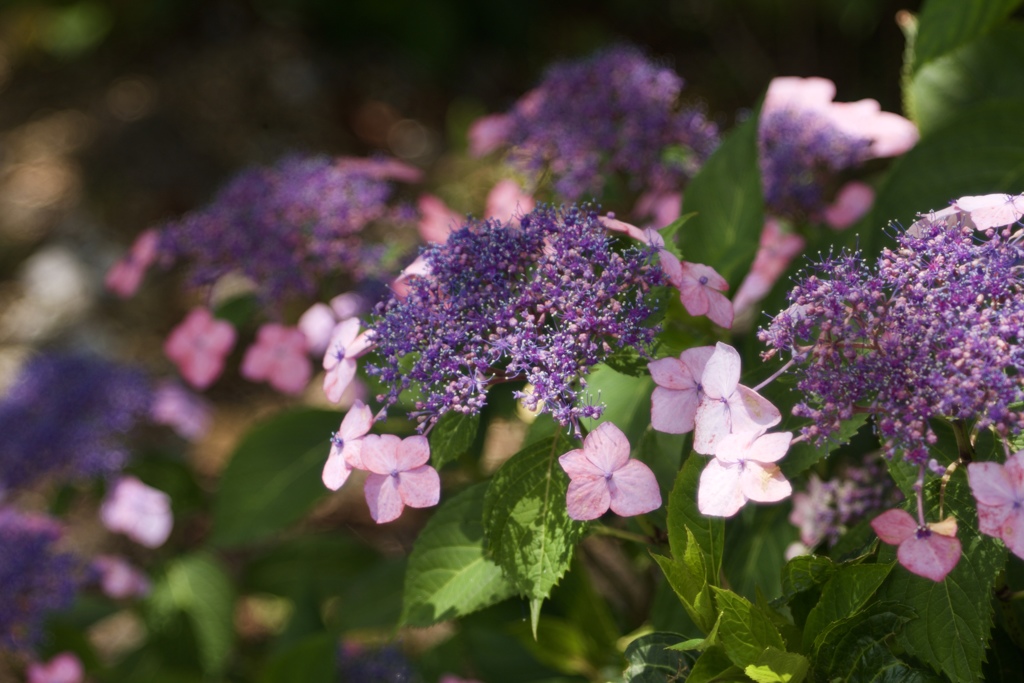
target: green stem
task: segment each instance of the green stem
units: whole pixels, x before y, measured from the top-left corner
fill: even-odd
[[[967,433],[966,423],[962,419],[951,420],[951,425],[956,439],[960,461],[966,464],[973,462],[974,458],[974,450]]]
[[[593,532],[597,534],[634,542],[644,545],[651,545],[655,544],[654,539],[631,532],[601,524],[597,524],[592,527]]]

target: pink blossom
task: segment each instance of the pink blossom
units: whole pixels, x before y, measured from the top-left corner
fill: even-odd
[[[657,230],[651,228],[643,229],[631,224],[618,220],[611,213],[605,216],[598,216],[598,222],[607,230],[624,234],[643,243],[658,247],[662,261],[667,259],[674,262],[668,266],[675,272],[682,266],[676,257],[666,250],[662,249],[665,243],[663,238]]]
[[[322,473],[322,479],[326,487],[332,490],[337,490],[344,484],[354,468],[362,470],[362,462],[359,456],[363,437],[368,433],[374,421],[372,410],[360,400],[356,400],[341,422],[339,429],[332,437],[330,452]]]
[[[369,472],[365,483],[364,492],[371,516],[379,525],[398,518],[406,505],[417,508],[429,507],[438,504],[440,493],[440,479],[436,470],[427,464],[430,458],[429,443],[425,437],[416,435],[402,439],[393,435],[371,435],[363,437],[359,457],[363,469]]]
[[[670,281],[680,291],[680,298],[688,313],[692,316],[706,315],[713,322],[726,329],[731,328],[734,316],[733,305],[723,293],[728,289],[728,282],[709,266],[682,261],[678,272],[672,267],[665,269]],[[663,269],[666,262],[663,258]]]
[[[990,194],[979,196],[966,196],[958,199],[953,203],[957,209],[968,214],[978,230],[1007,226],[1020,220],[1024,215],[1024,194],[1014,196],[1005,194]]]
[[[366,332],[359,334],[359,319],[351,318],[338,324],[333,335],[323,360],[323,367],[327,372],[324,381],[323,388],[328,400],[334,403],[340,402],[343,393],[355,377],[358,359],[373,347]]]
[[[100,509],[100,518],[106,528],[115,533],[122,533],[141,545],[152,548],[158,547],[166,541],[170,534],[173,524],[170,497],[165,493],[149,486],[132,476],[122,476],[107,495]]]
[[[712,345],[687,349],[677,358],[670,357],[658,359],[648,364],[648,368],[656,385],[651,398],[651,426],[658,431],[674,434],[683,434],[694,430],[694,419],[701,396],[700,381],[705,366],[715,349]]]
[[[112,555],[98,555],[91,562],[92,568],[99,574],[101,587],[105,595],[114,599],[123,599],[146,596],[150,591],[151,587],[148,577],[138,569],[121,557]]]
[[[465,679],[449,674],[445,674],[439,679],[438,683],[482,683],[474,679]]]
[[[850,181],[840,188],[833,203],[824,209],[824,221],[831,227],[837,230],[842,230],[851,226],[867,213],[873,204],[875,196],[874,190],[868,185],[859,181]]]
[[[983,533],[1003,540],[1009,550],[1019,557],[1024,558],[1024,451],[1019,451],[1008,457],[1004,465],[994,462],[973,462],[968,465],[969,483],[977,504],[979,530]]]
[[[531,212],[535,207],[535,201],[529,194],[525,193],[516,181],[511,179],[504,179],[497,182],[487,195],[485,209],[485,217],[498,219],[504,222],[512,220],[515,216]]]
[[[26,669],[27,683],[81,683],[84,679],[84,668],[78,657],[70,652],[63,652],[58,654],[46,663],[33,662],[29,663]]]
[[[193,440],[201,438],[208,429],[210,421],[210,405],[200,397],[185,389],[175,382],[162,382],[155,391],[150,409],[150,417],[154,423],[169,426],[183,438]]]
[[[235,344],[236,332],[232,325],[225,321],[215,319],[207,308],[197,308],[192,310],[180,324],[172,330],[164,345],[165,354],[176,364],[183,378],[193,386],[201,390],[209,386],[223,371],[226,358]]]
[[[714,455],[719,441],[729,434],[759,434],[781,421],[781,415],[777,408],[755,391],[739,384],[741,362],[738,352],[729,345],[719,342],[704,368],[700,382],[703,393],[695,415],[694,450],[704,455]]]
[[[156,260],[159,243],[159,233],[154,229],[150,229],[143,232],[137,237],[130,250],[124,257],[113,265],[106,275],[105,282],[107,289],[123,298],[127,298],[133,295],[138,289],[147,269]]]
[[[728,517],[734,515],[749,499],[758,502],[774,502],[785,499],[792,493],[792,488],[775,463],[783,457],[788,450],[792,437],[791,432],[763,434],[755,437],[748,433],[734,433],[723,437],[716,445],[715,455],[702,472],[698,492],[698,509],[705,515]]]
[[[420,216],[417,228],[421,238],[424,242],[442,244],[446,242],[449,234],[460,225],[463,217],[451,209],[437,195],[423,194],[417,199],[417,206]]]
[[[328,302],[337,320],[344,320],[348,318],[356,316],[365,311],[368,307],[368,302],[364,296],[355,292],[345,292],[334,297]]]
[[[332,333],[337,323],[337,318],[330,305],[320,302],[316,302],[300,316],[297,326],[305,337],[308,351],[314,355],[322,355],[326,350]]]
[[[381,180],[393,180],[410,183],[417,183],[422,179],[423,173],[420,169],[395,159],[386,157],[369,158],[359,157],[347,157],[338,160],[337,167],[342,170],[355,172]]]
[[[662,228],[676,221],[681,216],[682,200],[682,194],[678,192],[657,193],[647,192],[639,196],[633,210],[634,215],[640,217],[649,217],[651,226],[655,228]]]
[[[922,526],[906,511],[899,509],[891,509],[874,518],[871,522],[872,527],[883,542],[898,546],[897,557],[900,564],[913,573],[937,582],[942,581],[957,564],[961,554],[961,545],[956,536],[956,521],[952,516],[940,523],[932,523]]]
[[[403,300],[407,297],[411,278],[416,277],[430,277],[430,268],[428,263],[423,255],[419,255],[409,266],[402,270],[398,277],[391,282],[391,289],[397,298]]]
[[[584,438],[583,448],[570,451],[560,456],[559,463],[570,478],[566,499],[569,517],[578,520],[589,520],[598,518],[610,509],[619,516],[634,516],[660,508],[662,502],[656,478],[648,466],[639,461],[630,459],[630,445],[624,434],[612,422],[604,422]]]
[[[480,157],[488,154],[500,148],[507,142],[512,126],[512,117],[506,114],[496,114],[482,117],[471,124],[467,132],[470,152],[472,156]]]
[[[737,316],[746,312],[767,295],[795,256],[801,253],[805,246],[805,241],[801,236],[783,231],[777,219],[769,217],[765,222],[760,238],[759,248],[750,270],[738,289],[733,299],[733,306]]]
[[[283,393],[290,394],[300,393],[307,385],[312,374],[312,365],[306,354],[307,343],[305,335],[297,328],[283,326],[275,323],[267,323],[259,328],[255,343],[247,349],[240,368],[241,375],[251,381],[266,381],[274,388]]]

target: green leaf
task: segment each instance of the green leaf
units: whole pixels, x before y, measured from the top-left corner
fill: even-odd
[[[917,71],[934,59],[951,51],[964,44],[984,35],[997,26],[1021,4],[1021,0],[973,0],[966,2],[959,0],[930,0],[925,3],[919,17],[914,47],[913,72]]]
[[[468,415],[456,412],[449,412],[442,416],[431,431],[429,437],[432,464],[438,471],[448,463],[456,460],[472,446],[476,437],[480,422],[480,414]]]
[[[868,224],[874,228],[885,226],[891,219],[908,226],[914,220],[917,213],[946,207],[951,200],[967,195],[1001,192],[1018,193],[1024,184],[1024,128],[1019,124],[1024,118],[1024,101],[988,101],[962,110],[940,129],[934,131],[894,162],[884,182],[880,185]]]
[[[241,440],[221,478],[213,509],[212,544],[223,546],[237,545],[263,539],[287,527],[300,519],[328,492],[321,480],[321,472],[330,449],[330,436],[339,426],[341,416],[338,412],[310,409],[298,409],[279,414],[253,428]]]
[[[239,584],[241,591],[249,593],[268,593],[290,598],[309,595],[319,600],[339,594],[353,581],[372,570],[380,560],[380,554],[365,544],[333,532],[328,534],[299,537],[281,542],[247,562]]]
[[[574,448],[574,443],[560,433],[528,446],[506,461],[495,474],[485,493],[482,518],[490,556],[503,570],[506,578],[516,591],[530,599],[535,633],[540,605],[568,568],[576,544],[587,525],[569,518],[566,506],[567,476],[558,463],[558,457]]]
[[[149,600],[153,621],[157,625],[170,622],[178,614],[184,614],[194,631],[198,645],[200,661],[205,672],[216,675],[223,670],[231,653],[234,642],[234,589],[228,576],[213,556],[201,552],[176,558],[154,585]]]
[[[770,617],[742,597],[730,591],[717,588],[713,588],[714,593],[721,616],[718,632],[720,640],[732,662],[741,668],[758,663],[760,654],[767,648],[773,647],[784,652],[785,647],[782,637],[771,621]]]
[[[688,675],[695,661],[693,655],[687,652],[672,649],[671,646],[683,641],[686,637],[674,633],[654,632],[640,637],[632,641],[627,648],[625,654],[628,664],[624,677],[625,683],[666,683],[666,681],[689,681]]]
[[[561,673],[571,675],[584,675],[593,673],[600,665],[594,660],[606,653],[600,653],[576,621],[545,616],[540,619],[535,639],[527,630],[524,624],[517,624],[511,629],[519,638],[524,647],[541,663]]]
[[[488,482],[481,482],[445,501],[438,509],[418,536],[408,560],[403,598],[402,625],[423,626],[462,616],[515,595],[515,590],[505,579],[499,566],[484,556],[482,513]]]
[[[714,625],[717,617],[709,588],[706,582],[704,572],[697,573],[683,561],[655,554],[651,554],[662,570],[673,590],[679,598],[690,617],[700,630],[706,634],[710,632]]]
[[[880,599],[906,605],[920,616],[907,623],[899,637],[900,644],[910,653],[955,681],[979,680],[993,617],[992,597],[996,579],[1006,563],[1006,549],[997,540],[980,534],[977,530],[975,503],[964,476],[958,473],[950,480],[945,492],[945,509],[957,518],[962,554],[958,564],[941,583],[914,575],[900,566],[894,569],[880,591]],[[929,502],[926,518],[938,518],[938,481],[926,487],[925,500]],[[885,545],[890,556],[895,551]]]
[[[757,683],[800,683],[806,676],[810,666],[808,660],[802,655],[795,653],[789,653],[769,646],[759,656],[756,662],[747,666],[744,670],[747,675]]]
[[[928,136],[934,131],[941,128],[960,111],[986,100],[1024,100],[1024,26],[1015,21],[937,58],[920,69],[906,87],[905,98],[923,135]]]
[[[679,232],[679,243],[686,261],[710,265],[735,288],[746,274],[755,256],[763,226],[763,201],[757,149],[757,113],[755,112],[728,135],[690,183],[684,196],[683,213],[697,213]]]
[[[346,582],[343,590],[337,597],[326,604],[325,623],[336,632],[359,629],[393,629],[398,623],[402,609],[401,591],[397,589],[402,583],[406,571],[407,557],[400,556],[381,558],[364,573]]]
[[[808,616],[803,634],[803,651],[810,651],[812,643],[817,645],[823,640],[832,624],[859,612],[880,587],[892,568],[892,564],[862,564],[839,568],[825,585],[819,603],[813,608]]]
[[[792,559],[784,566],[782,574],[782,582],[783,598],[787,600],[791,597],[799,593],[817,588],[824,584],[833,574],[835,570],[834,564],[828,557],[816,555],[802,555]]]
[[[714,586],[719,585],[725,535],[725,525],[722,518],[705,516],[698,510],[696,502],[700,476],[708,460],[695,453],[691,453],[676,477],[675,484],[669,496],[668,513],[668,530],[670,549],[674,558],[684,558],[691,533],[705,557],[706,579],[708,584]]]
[[[650,423],[650,396],[655,385],[648,372],[636,377],[623,374],[605,365],[598,365],[587,378],[587,392],[593,402],[603,404],[604,410],[599,420],[586,419],[581,421],[588,431],[593,431],[600,423],[611,421],[619,427],[633,446],[638,443]]]
[[[722,645],[714,645],[704,650],[693,666],[691,673],[686,679],[686,683],[713,683],[740,682],[749,683],[749,678],[742,669],[734,665]]]
[[[723,573],[731,582],[732,590],[746,597],[753,598],[758,589],[773,591],[767,597],[775,598],[780,587],[782,571],[786,562],[785,553],[788,546],[798,539],[798,530],[788,520],[788,508],[782,505],[759,505],[749,504],[742,509],[739,514],[726,521],[726,542],[723,558]]]
[[[336,635],[323,633],[304,639],[273,656],[262,668],[258,683],[290,683],[298,680],[304,683],[334,683],[337,675],[337,656],[338,640]]]
[[[841,421],[839,430],[834,434],[827,445],[819,447],[807,442],[801,442],[791,447],[784,458],[779,464],[784,476],[789,479],[796,477],[813,465],[829,455],[834,450],[849,442],[865,424],[868,417],[866,413],[861,413],[848,420]]]

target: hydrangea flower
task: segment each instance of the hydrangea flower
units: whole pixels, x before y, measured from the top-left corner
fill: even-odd
[[[100,511],[100,518],[106,528],[115,533],[122,533],[141,545],[151,548],[160,547],[168,538],[173,526],[173,517],[170,497],[165,493],[149,486],[133,476],[122,476],[115,483],[102,504]]]
[[[906,511],[899,509],[891,509],[872,519],[871,525],[882,541],[889,544],[898,546],[897,557],[900,564],[913,573],[937,582],[942,581],[958,562],[961,554],[961,543],[956,537],[957,525],[953,516],[939,523],[921,524]]]
[[[658,359],[648,364],[649,371],[656,386],[651,396],[651,426],[658,431],[674,434],[683,434],[692,431],[695,425],[694,419],[702,394],[700,381],[707,362],[716,349],[712,346],[690,348],[682,352],[678,359],[670,357]]]
[[[487,390],[494,383],[524,379],[534,390],[517,394],[529,410],[543,409],[563,425],[600,414],[602,408],[591,404],[584,391],[586,372],[618,349],[634,349],[645,356],[657,330],[646,321],[652,310],[644,297],[651,287],[665,284],[664,274],[652,258],[655,248],[617,250],[593,210],[587,207],[541,207],[521,217],[518,222],[470,221],[452,234],[444,245],[433,245],[422,254],[431,275],[410,277],[407,297],[393,296],[379,306],[368,327],[376,353],[366,372],[377,376],[387,391],[378,398],[388,407],[408,388],[420,389],[413,414],[424,431],[448,410],[474,414],[485,404]]]
[[[31,662],[26,669],[27,683],[83,683],[85,674],[83,665],[77,656],[70,652],[63,652],[56,655],[47,662]]]
[[[757,303],[767,295],[794,258],[804,251],[805,241],[800,235],[789,232],[784,232],[778,220],[773,217],[765,220],[759,242],[759,247],[750,270],[741,283],[732,300],[732,304],[737,318],[747,315]]]
[[[330,452],[322,473],[322,479],[326,487],[335,491],[345,483],[354,468],[363,469],[360,454],[362,439],[372,427],[374,419],[371,409],[360,400],[356,400],[343,419],[337,432],[332,435]]]
[[[559,464],[571,479],[566,496],[568,514],[571,518],[582,521],[596,519],[610,509],[619,516],[634,516],[660,508],[662,502],[656,478],[648,466],[637,460],[630,459],[630,445],[622,431],[611,422],[604,422],[585,437],[582,449],[574,449],[559,457]]]
[[[215,319],[207,308],[197,308],[192,310],[180,324],[173,329],[163,345],[166,356],[175,363],[184,379],[194,387],[201,390],[211,385],[223,371],[226,358],[234,346],[236,339],[236,333],[234,327],[226,321]]]
[[[838,219],[834,227],[852,224],[858,217],[852,209],[865,210],[863,189],[847,190],[856,194],[840,195],[841,204],[828,210],[828,199],[841,171],[856,167],[873,158],[896,156],[911,148],[919,137],[915,125],[899,115],[881,111],[876,100],[863,100],[851,103],[834,103],[835,85],[827,79],[784,77],[773,79],[768,88],[762,108],[758,128],[761,170],[766,206],[776,216],[799,220]]]
[[[0,507],[0,606],[0,647],[20,651],[30,651],[40,640],[43,620],[49,613],[70,607],[77,590],[79,562],[71,554],[58,551],[56,545],[62,534],[61,526],[53,519],[38,515],[24,514],[7,507]]]
[[[286,394],[299,394],[306,387],[312,374],[312,365],[306,353],[307,343],[305,335],[297,328],[283,326],[275,323],[267,323],[259,328],[255,343],[249,347],[243,359],[240,369],[241,376],[252,381],[266,381],[275,389]]]
[[[792,437],[790,432],[761,434],[741,433],[726,434],[715,446],[714,456],[701,473],[698,491],[698,509],[705,515],[727,517],[735,515],[748,500],[759,502],[776,502],[787,498],[792,492],[791,484],[785,478],[776,464],[788,451]]]
[[[256,285],[256,294],[275,311],[287,298],[313,296],[321,279],[342,275],[355,283],[374,278],[383,280],[386,273],[378,272],[379,257],[375,246],[365,244],[360,232],[369,225],[380,221],[404,226],[413,222],[412,208],[394,201],[395,182],[418,182],[420,171],[395,160],[290,156],[270,167],[253,168],[242,172],[225,186],[208,206],[160,227],[159,257],[165,264],[185,262],[193,287],[208,287],[228,272],[240,272]]]
[[[994,462],[973,462],[968,464],[969,484],[977,504],[979,529],[982,533],[1001,539],[1013,554],[1024,559],[1024,451],[1019,451],[1008,457],[1004,465]]]
[[[79,478],[110,474],[119,471],[128,460],[127,438],[132,429],[145,418],[151,404],[152,390],[148,378],[138,369],[88,355],[56,353],[41,353],[26,362],[8,393],[0,401],[0,489],[22,487],[47,476]]]
[[[147,596],[152,586],[147,576],[137,568],[121,557],[113,555],[98,555],[91,561],[91,568],[98,576],[100,586],[104,594],[113,599],[124,599]]]
[[[379,525],[392,521],[400,516],[406,505],[417,508],[430,507],[438,503],[440,494],[440,479],[436,470],[427,464],[430,457],[429,444],[426,437],[415,435],[402,439],[393,435],[365,435],[357,454],[362,468],[369,472],[364,487],[364,492],[371,516]]]
[[[155,389],[150,409],[150,418],[154,423],[169,426],[184,439],[195,440],[205,435],[210,425],[211,417],[211,406],[205,400],[174,382],[166,381],[159,384]]]
[[[471,150],[482,154],[506,145],[513,164],[536,178],[546,171],[552,173],[556,192],[569,202],[600,193],[607,179],[616,176],[625,177],[633,190],[660,193],[677,192],[682,184],[694,174],[719,144],[717,127],[698,109],[677,106],[684,82],[670,69],[657,65],[633,47],[619,45],[581,60],[551,65],[539,86],[520,99],[508,114],[483,118],[470,129]]]
[[[1021,230],[993,226],[980,233],[960,211],[944,216],[929,214],[895,237],[898,247],[885,249],[873,264],[856,252],[831,255],[802,275],[788,297],[791,303],[758,336],[772,348],[765,357],[781,352],[791,356],[803,400],[794,407],[794,414],[812,420],[802,433],[821,444],[858,410],[872,413],[887,458],[901,451],[910,461],[920,465],[929,459],[928,447],[937,440],[930,423],[935,417],[972,421],[978,429],[992,428],[1002,438],[1024,431],[1024,347],[1018,333],[1024,324],[1024,295],[1021,284]]]
[[[323,367],[327,372],[324,379],[323,388],[328,399],[334,403],[339,403],[344,393],[355,377],[358,359],[373,347],[368,334],[359,332],[360,324],[358,319],[351,318],[338,324],[335,329],[323,360]]]
[[[106,275],[105,282],[106,288],[124,299],[134,295],[141,283],[146,271],[157,259],[160,238],[158,232],[152,228],[143,232],[137,237],[130,250],[123,258],[113,265]]]
[[[670,282],[679,289],[681,300],[688,313],[692,316],[706,315],[713,322],[726,329],[731,328],[734,317],[733,305],[723,293],[728,289],[728,282],[709,266],[683,261],[678,271],[666,269]]]

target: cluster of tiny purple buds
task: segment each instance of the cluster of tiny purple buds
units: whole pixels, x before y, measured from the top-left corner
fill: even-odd
[[[1013,437],[1024,431],[1024,304],[1021,232],[1017,225],[978,231],[968,222],[922,219],[909,230],[896,233],[897,248],[884,250],[873,265],[859,253],[843,253],[823,259],[812,272],[801,277],[789,296],[790,303],[758,337],[772,348],[765,359],[781,352],[791,355],[803,400],[794,407],[794,414],[812,420],[803,433],[818,442],[822,442],[857,411],[872,414],[887,458],[900,451],[910,461],[923,467],[929,459],[928,449],[937,439],[929,421],[938,418],[961,420],[977,429],[991,429],[1000,437]]]
[[[759,123],[759,158],[766,209],[773,215],[795,219],[820,220],[823,211],[838,187],[839,172],[860,165],[870,157],[871,139],[858,138],[840,130],[818,112],[783,107],[764,114]]]
[[[77,590],[77,570],[80,564],[73,555],[59,551],[54,547],[61,535],[61,527],[56,521],[39,515],[25,514],[10,508],[0,507],[0,602],[0,650],[29,651],[37,645],[42,634],[43,622],[48,613],[70,607]]]
[[[808,548],[813,548],[824,540],[831,547],[853,526],[874,512],[891,507],[901,500],[902,496],[891,477],[885,476],[886,472],[876,454],[870,454],[864,457],[862,466],[845,467],[834,479],[822,480],[815,474],[810,475],[806,491],[794,494],[790,521],[799,528],[802,543]]]
[[[46,476],[77,478],[111,474],[121,469],[129,456],[125,443],[128,432],[139,422],[147,418],[153,390],[146,375],[140,370],[93,356],[52,353],[44,353],[33,358],[26,363],[8,394],[0,402],[0,490],[21,487]]]
[[[656,64],[635,47],[621,46],[604,50],[586,59],[551,65],[539,86],[521,99],[511,112],[506,144],[510,145],[512,162],[535,176],[547,171],[553,174],[556,192],[570,202],[601,192],[607,179],[617,175],[626,180],[634,191],[675,192],[694,174],[717,147],[720,141],[717,126],[708,120],[701,109],[680,107],[678,100],[685,82],[672,69]]]
[[[342,277],[351,285],[367,279],[387,280],[393,273],[380,272],[380,254],[359,233],[370,224],[381,222],[412,225],[416,217],[412,206],[393,201],[396,187],[392,177],[373,169],[374,160],[334,159],[324,156],[291,156],[270,167],[258,167],[243,171],[221,190],[210,204],[160,228],[160,261],[166,265],[182,261],[187,264],[190,283],[197,288],[211,285],[228,272],[240,272],[256,284],[260,299],[276,308],[288,297],[315,295],[321,281]]]
[[[379,305],[369,325],[375,347],[375,363],[367,364],[367,372],[378,377],[388,392],[377,398],[390,407],[406,389],[417,389],[416,417],[423,431],[449,410],[473,415],[483,407],[489,387],[500,382],[527,381],[533,390],[516,394],[529,409],[547,412],[562,425],[601,415],[601,406],[589,404],[584,377],[590,368],[620,349],[635,349],[645,358],[658,328],[649,324],[652,308],[645,299],[650,288],[668,282],[655,257],[657,248],[631,246],[619,252],[591,206],[559,208],[543,206],[513,221],[470,221],[451,234],[447,242],[424,251],[430,275],[412,277],[407,298],[394,296]]]
[[[416,683],[421,679],[402,652],[396,647],[369,648],[356,644],[344,643],[338,647],[337,658],[338,683],[372,682],[403,683]]]

